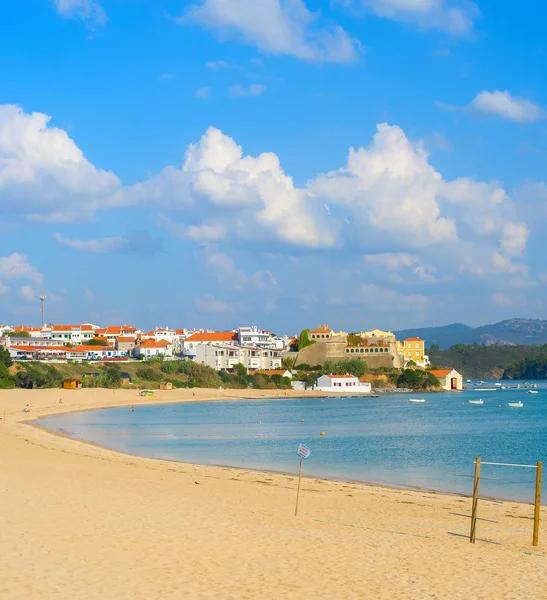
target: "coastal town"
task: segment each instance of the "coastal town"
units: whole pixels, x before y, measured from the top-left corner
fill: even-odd
[[[368,370],[389,369],[403,370],[409,368],[428,372],[438,379],[442,390],[462,390],[462,375],[451,369],[432,369],[423,339],[416,337],[398,340],[392,332],[375,329],[353,333],[335,331],[324,323],[312,329],[305,329],[297,336],[281,336],[253,325],[226,331],[196,330],[180,328],[158,327],[147,332],[131,325],[100,326],[91,323],[73,324],[44,324],[40,327],[0,325],[0,346],[7,350],[14,361],[116,363],[157,360],[170,361],[182,360],[191,361],[224,372],[233,372],[236,366],[242,366],[248,374],[260,373],[270,376],[274,374],[289,378],[293,389],[305,389],[306,385],[294,378],[299,371],[306,367],[354,360],[362,362]],[[330,392],[371,393],[371,379],[364,375],[358,377],[349,373],[325,373],[314,383],[314,389]]]

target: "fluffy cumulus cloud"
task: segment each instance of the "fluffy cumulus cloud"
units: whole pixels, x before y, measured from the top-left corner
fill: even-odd
[[[414,25],[424,30],[438,30],[448,34],[461,36],[467,34],[473,30],[475,21],[481,14],[476,3],[466,0],[338,0],[339,3],[363,7],[368,11],[380,17]]]
[[[53,0],[53,3],[59,15],[64,18],[77,19],[87,22],[91,24],[102,25],[107,21],[107,16],[100,3],[95,0]]]
[[[0,105],[0,212],[20,213],[33,220],[60,221],[76,220],[80,217],[87,219],[93,211],[107,205],[108,199],[120,185],[118,178],[111,172],[98,169],[85,158],[82,152],[64,130],[49,125],[50,117],[42,113],[26,113],[19,107],[12,105]]]
[[[231,238],[251,240],[272,238],[292,244],[311,247],[328,247],[334,243],[334,238],[321,220],[323,214],[315,211],[313,199],[307,190],[296,188],[291,178],[285,174],[276,155],[272,153],[263,153],[256,157],[246,156],[234,140],[211,126],[198,143],[189,146],[182,168],[166,167],[159,175],[119,193],[117,202],[125,204],[154,203],[174,211],[181,210],[198,217],[202,213],[208,221],[191,223],[192,229],[185,230],[188,235],[198,236],[207,232],[216,236],[225,230]],[[173,227],[173,223],[163,222],[169,227]],[[215,221],[211,222],[211,215],[215,215]]]
[[[265,53],[291,55],[303,60],[347,63],[356,59],[358,44],[340,26],[320,23],[320,14],[309,11],[303,0],[197,0],[192,3],[183,17],[178,20],[181,24],[196,24],[216,34],[220,40],[232,39],[256,47]]]
[[[482,91],[476,96],[469,106],[473,110],[480,113],[499,117],[503,119],[513,121],[519,123],[532,123],[544,118],[546,114],[543,108],[537,104],[524,98],[516,97],[512,96],[509,91],[499,91],[497,90],[492,92],[488,91]]]
[[[28,280],[36,284],[40,284],[43,282],[44,276],[34,267],[29,264],[28,259],[25,255],[18,253],[14,253],[8,256],[0,257],[0,280],[6,281],[24,279]]]
[[[313,193],[331,203],[339,204],[349,212],[360,230],[365,231],[367,227],[372,227],[374,237],[404,238],[406,245],[420,246],[442,242],[447,243],[458,241],[456,221],[442,216],[438,197],[442,181],[441,175],[429,164],[426,151],[421,144],[413,144],[399,127],[383,124],[378,126],[378,131],[371,145],[367,148],[350,149],[346,166],[336,171],[321,175],[309,184]]]

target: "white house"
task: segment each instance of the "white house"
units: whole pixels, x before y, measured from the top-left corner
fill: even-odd
[[[331,375],[324,375],[318,378],[314,389],[318,391],[342,393],[371,393],[371,384],[362,382],[359,381],[358,377],[346,374],[346,375]]]
[[[195,358],[198,346],[214,344],[234,344],[237,340],[237,332],[233,331],[226,332],[201,332],[195,333],[185,338],[182,342],[182,354],[190,358]]]
[[[232,370],[236,364],[243,364],[248,370],[276,370],[281,368],[282,357],[282,353],[274,349],[268,349],[256,347],[242,347],[231,344],[204,343],[197,345],[196,352],[195,361],[213,368],[216,370]]]
[[[238,330],[238,340],[240,346],[253,346],[265,348],[275,347],[272,336],[269,332],[260,330],[255,326],[250,327],[240,327]]]
[[[161,356],[172,356],[172,345],[164,340],[157,342],[151,340],[147,340],[133,350],[133,355],[136,357],[142,356],[146,359]]]
[[[443,370],[434,370],[428,371],[439,379],[442,388],[447,391],[459,391],[463,390],[463,379],[462,375],[453,369],[447,369]]]
[[[93,324],[85,323],[87,324],[75,325],[51,325],[51,330],[49,338],[63,344],[68,343],[75,345],[85,344],[95,337],[95,330],[99,328]]]

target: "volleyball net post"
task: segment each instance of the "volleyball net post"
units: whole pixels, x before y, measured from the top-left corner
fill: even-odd
[[[476,523],[479,518],[477,515],[478,511],[478,507],[481,465],[497,466],[502,467],[510,467],[531,468],[536,470],[535,490],[534,499],[533,534],[532,545],[537,547],[539,540],[539,530],[540,520],[541,498],[542,472],[543,463],[539,461],[534,465],[530,465],[507,463],[483,462],[480,457],[476,457],[475,464],[474,481],[471,520],[470,537],[469,535],[470,543],[475,543],[476,537]]]

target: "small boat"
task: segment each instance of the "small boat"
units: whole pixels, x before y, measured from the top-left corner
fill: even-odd
[[[523,401],[520,401],[516,403],[508,403],[508,406],[511,407],[516,408],[520,408],[524,406],[525,405],[521,402]]]
[[[537,394],[540,393],[536,390],[528,390],[527,393],[530,394]]]
[[[467,378],[466,383],[472,383],[472,380],[468,379]]]
[[[483,405],[484,403],[485,402],[481,399],[477,400],[469,400],[468,402],[469,404],[478,405]]]
[[[425,399],[409,399],[408,401],[412,403],[425,403]]]

